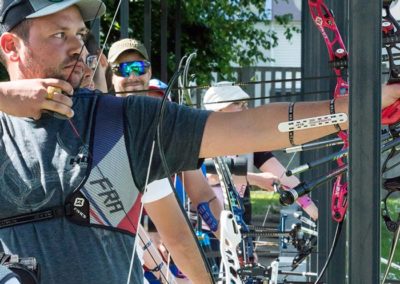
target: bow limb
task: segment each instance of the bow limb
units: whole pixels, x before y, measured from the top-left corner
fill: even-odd
[[[309,7],[311,16],[322,36],[326,44],[328,52],[330,63],[337,78],[336,84],[333,97],[335,99],[348,94],[349,87],[347,82],[345,79],[345,73],[347,66],[348,54],[333,15],[326,5],[323,0],[308,0]],[[332,193],[332,201],[331,205],[332,217],[339,224],[331,248],[330,252],[324,265],[318,277],[319,280],[326,270],[333,255],[341,230],[348,204],[347,197],[347,182],[343,182],[343,176],[339,175],[334,183]],[[342,139],[344,144],[343,149],[348,149],[348,133],[339,129],[338,137]],[[338,159],[337,161],[339,168],[345,164],[342,159]],[[331,114],[335,110],[331,108]]]
[[[243,238],[239,230],[243,228],[242,225],[246,226],[243,221],[242,217],[237,216],[244,216],[238,212],[238,207],[237,207],[239,200],[235,189],[227,194],[232,196],[229,202],[227,198],[224,200],[230,203],[229,204],[230,211],[222,211],[220,218],[220,245],[221,261],[220,274],[224,278],[222,282],[225,283],[233,283],[238,284],[242,282],[237,272],[240,268],[240,262],[237,253],[237,248]],[[179,104],[184,102],[189,105],[193,105],[191,99],[190,89],[188,88],[189,82],[189,66],[192,59],[196,56],[196,52],[192,52],[189,56],[185,55],[178,66],[184,70],[178,80],[179,90]],[[234,187],[230,173],[229,176],[222,177],[223,175],[228,173],[226,168],[222,169],[220,168],[226,165],[221,158],[215,158],[214,161],[223,189],[226,188],[225,184],[229,183],[230,188]],[[241,221],[239,227],[237,221],[239,217]],[[227,191],[223,190],[224,196]]]
[[[236,189],[229,169],[226,163],[222,157],[217,157],[213,159],[217,173],[219,177],[224,196],[224,204],[229,211],[223,211],[224,220],[221,216],[221,236],[220,249],[222,257],[222,264],[225,271],[226,283],[231,283],[226,280],[230,279],[236,283],[240,277],[238,274],[238,269],[251,265],[251,268],[258,266],[254,263],[254,250],[252,240],[252,238],[248,236],[242,237],[242,232],[246,233],[250,232],[249,226],[243,221],[243,205]],[[240,255],[238,257],[236,250],[240,242],[237,240],[242,240],[241,244],[242,244]],[[250,278],[242,279],[242,281],[251,281],[251,275]]]
[[[180,66],[174,74],[170,81],[166,90],[164,94],[163,100],[159,114],[157,125],[157,141],[163,168],[169,177],[171,176],[162,145],[162,138],[161,127],[163,118],[166,99],[168,98],[170,93],[172,89],[172,86],[175,82],[183,73],[186,69],[186,74],[187,74],[190,62],[186,60],[185,64],[182,68],[182,62]],[[208,279],[210,283],[215,283],[210,265],[207,260],[204,252],[199,243],[198,239],[195,234],[190,222],[182,205],[178,197],[174,183],[169,178],[171,186],[174,190],[175,196],[178,202],[178,204],[185,218],[187,224],[191,230],[190,231],[197,246],[199,252],[203,260],[204,265],[208,272],[209,279]],[[191,55],[189,58],[193,57],[195,55]]]
[[[328,52],[330,63],[337,79],[333,97],[335,99],[348,94],[349,86],[345,79],[345,72],[347,68],[348,53],[344,44],[332,13],[322,0],[309,0],[308,2],[311,16],[313,20],[320,32],[326,44]],[[335,181],[332,194],[332,217],[336,222],[340,222],[344,219],[348,204],[347,199],[347,182],[342,182],[342,176],[340,175]],[[343,149],[348,149],[348,137],[347,132],[339,131],[338,136],[343,140],[344,144]],[[343,159],[337,159],[338,166],[344,165]]]
[[[237,254],[237,248],[240,243],[242,239],[239,226],[236,221],[236,220],[231,211],[226,210],[221,212],[220,223],[221,228],[220,251],[222,259],[222,267],[225,272],[225,278],[223,283],[231,283],[238,284],[242,283],[242,282],[237,272],[240,268],[239,258]]]
[[[118,3],[117,7],[113,16],[110,26],[108,30],[103,44],[100,52],[99,57],[103,56],[105,47],[109,37],[112,30],[112,28],[116,20],[116,17],[121,6],[122,2],[122,0],[119,0]],[[97,60],[96,65],[93,71],[90,81],[91,85],[93,83],[94,77],[100,63],[100,60]]]
[[[189,55],[185,55],[181,60],[178,68],[183,68],[183,73],[179,76],[178,80],[179,92],[179,99],[178,103],[181,104],[185,103],[188,105],[192,105],[191,96],[191,89],[187,87],[189,87],[189,70],[190,64],[192,59],[197,56],[197,52],[194,52]],[[182,64],[185,63],[184,65]]]

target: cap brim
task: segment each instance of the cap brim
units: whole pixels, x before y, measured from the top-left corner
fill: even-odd
[[[34,18],[41,17],[53,14],[68,8],[74,5],[76,5],[80,11],[83,21],[90,21],[101,16],[106,12],[106,8],[103,2],[99,0],[68,0],[52,4],[26,17],[27,18]]]
[[[234,102],[228,102],[224,103],[205,103],[204,106],[206,110],[217,111],[218,111],[232,104]]]

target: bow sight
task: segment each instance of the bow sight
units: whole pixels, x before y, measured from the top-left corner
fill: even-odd
[[[242,231],[233,214],[229,211],[223,211],[221,215],[221,252],[225,274],[223,278],[223,283],[232,283],[261,284],[268,280],[268,283],[277,283],[278,275],[305,275],[304,272],[294,272],[293,270],[312,253],[316,244],[317,232],[311,229],[304,228],[300,223],[294,224],[291,230],[287,231],[281,231],[267,228],[260,226],[248,226],[248,231]],[[271,265],[267,267],[255,262],[246,262],[242,257],[241,251],[236,249],[238,245],[251,236],[266,236],[270,237],[277,236],[283,237],[286,243],[292,244],[299,253],[294,258],[292,264],[292,271],[285,271],[279,270],[279,259],[275,260]],[[309,276],[316,276],[316,273],[306,273]],[[306,238],[307,234],[311,238]]]

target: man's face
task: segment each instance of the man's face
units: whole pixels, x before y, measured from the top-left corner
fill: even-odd
[[[248,109],[248,105],[247,101],[237,101],[230,104],[226,107],[222,109],[218,110],[221,112],[235,112],[242,111]]]
[[[134,91],[144,90],[148,89],[148,85],[151,78],[151,67],[148,72],[144,75],[138,76],[132,73],[129,77],[124,77],[113,74],[112,82],[114,86],[115,92],[127,92],[132,91],[132,93],[121,94],[117,94],[117,96],[122,96],[135,95]],[[117,64],[124,62],[136,61],[145,60],[142,56],[137,53],[133,51],[129,51],[121,54],[116,61],[116,65]],[[145,93],[135,93],[141,95],[145,95]]]
[[[80,55],[83,44],[83,40],[87,30],[78,9],[74,6],[52,15],[33,19],[30,29],[29,35],[29,39],[26,43],[22,43],[20,49],[20,59],[18,63],[18,75],[19,79],[40,78],[57,78],[67,80],[74,88],[78,88],[85,71],[84,63]]]

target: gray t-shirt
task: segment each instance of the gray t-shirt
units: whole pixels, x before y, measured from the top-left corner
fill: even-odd
[[[28,118],[16,118],[0,112],[0,219],[62,205],[67,197],[85,178],[87,167],[88,150],[98,95],[89,94],[81,90],[74,95],[74,105],[75,117],[70,121],[57,119],[45,113],[38,122]],[[7,253],[17,254],[22,257],[35,256],[41,265],[42,283],[126,283],[134,238],[126,234],[104,229],[76,225],[63,218],[49,220],[0,229],[0,240]],[[164,149],[171,172],[194,169],[199,165],[198,157],[204,126],[208,116],[207,112],[193,110],[168,103],[162,127]],[[126,139],[133,177],[138,189],[142,189],[144,185],[156,117],[161,102],[157,99],[133,96],[126,99],[124,104]],[[166,177],[160,166],[158,150],[156,150],[150,181]],[[136,258],[130,283],[143,283],[140,263]]]

